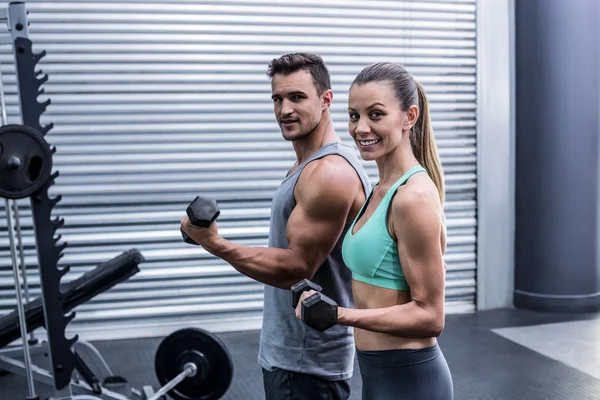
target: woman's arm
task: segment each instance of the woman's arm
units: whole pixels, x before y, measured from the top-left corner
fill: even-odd
[[[443,212],[435,186],[413,184],[402,187],[392,201],[390,217],[393,231],[398,239],[398,250],[404,274],[410,289],[411,301],[405,304],[376,309],[356,309],[338,308],[338,323],[366,330],[407,337],[426,337],[439,336],[444,328],[445,270],[441,240],[443,226]]]

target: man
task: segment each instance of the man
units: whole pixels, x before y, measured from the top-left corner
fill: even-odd
[[[360,209],[371,189],[368,177],[361,165],[354,149],[342,143],[334,130],[330,110],[333,97],[328,71],[319,55],[294,52],[273,60],[268,69],[271,85],[275,116],[285,140],[292,142],[297,159],[277,190],[272,203],[269,238],[269,247],[248,247],[232,243],[220,237],[216,222],[206,229],[191,226],[186,216],[182,221],[182,229],[209,252],[231,264],[239,272],[266,285],[264,292],[264,312],[258,361],[263,369],[264,388],[267,400],[303,399],[347,399],[350,393],[349,380],[352,374],[355,350],[352,331],[346,327],[336,326],[322,333],[317,332],[297,319],[291,301],[290,287],[306,277],[322,286],[323,292],[341,305],[352,307],[351,273],[342,262],[341,239]]]

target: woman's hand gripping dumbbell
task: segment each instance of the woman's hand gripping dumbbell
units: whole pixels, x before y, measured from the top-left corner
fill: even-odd
[[[307,279],[305,279],[293,285],[291,289],[292,305],[296,310],[296,316],[310,327],[320,332],[327,330],[337,324],[337,316],[338,307],[337,303],[322,293],[322,288],[317,284]]]

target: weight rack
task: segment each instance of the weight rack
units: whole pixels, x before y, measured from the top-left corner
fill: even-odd
[[[50,199],[48,192],[59,172],[50,175],[52,164],[52,155],[57,150],[52,146],[45,162],[48,176],[41,176],[34,192],[26,195],[5,196],[9,243],[14,277],[20,328],[23,345],[24,365],[29,391],[28,400],[40,399],[35,393],[34,382],[34,373],[37,379],[53,385],[55,389],[54,399],[59,400],[74,398],[71,392],[71,378],[76,365],[82,369],[86,367],[80,358],[71,350],[78,340],[78,335],[67,339],[65,335],[66,326],[74,317],[76,313],[64,314],[63,294],[60,289],[61,278],[70,271],[70,267],[59,268],[58,263],[67,245],[56,232],[64,225],[64,220],[59,218],[52,219],[52,210],[60,200],[60,195]],[[33,134],[41,137],[40,142],[47,146],[43,138],[53,127],[52,123],[42,126],[40,122],[41,117],[51,103],[50,98],[41,104],[37,98],[44,93],[42,86],[49,78],[40,70],[36,72],[36,67],[46,53],[33,53],[33,44],[29,37],[28,13],[24,2],[10,2],[6,8],[0,9],[0,25],[5,24],[8,32],[0,34],[0,45],[11,45],[15,61],[16,79],[23,129],[29,127]],[[48,343],[36,349],[47,353],[52,367],[51,374],[36,368],[32,365],[29,345],[35,345],[36,341],[33,332],[29,340],[24,340],[27,336],[27,327],[16,254],[19,253],[20,257],[26,301],[29,302],[26,268],[24,260],[18,206],[15,199],[30,197],[41,287],[44,322],[48,338]],[[2,128],[8,126],[4,88],[0,74],[0,103],[2,111]],[[15,368],[19,367],[6,356],[17,351],[2,351],[2,365]],[[95,354],[90,344],[83,352]],[[22,161],[17,157],[14,162],[18,164]],[[15,244],[14,231],[15,227],[17,235]],[[102,360],[98,353],[96,358]]]
[[[24,374],[27,379],[29,395],[25,400],[40,400],[35,393],[34,380],[53,386],[55,395],[50,400],[130,400],[130,398],[105,388],[79,354],[86,354],[105,377],[104,383],[111,382],[126,383],[125,379],[114,376],[98,351],[90,344],[79,340],[78,335],[69,338],[65,337],[66,326],[75,316],[75,307],[139,272],[138,264],[145,261],[140,252],[134,248],[100,265],[71,282],[61,284],[61,278],[69,272],[71,267],[59,268],[58,264],[67,245],[56,232],[65,224],[62,218],[52,218],[52,211],[61,199],[60,195],[50,198],[49,191],[58,176],[58,171],[52,172],[52,157],[56,150],[44,138],[53,127],[52,123],[42,126],[39,120],[52,101],[38,102],[38,97],[44,93],[43,85],[49,77],[36,68],[46,52],[34,53],[29,35],[27,13],[24,2],[12,2],[4,9],[0,9],[0,28],[6,23],[8,33],[0,33],[0,45],[11,45],[15,61],[16,79],[22,124],[8,124],[5,95],[0,68],[0,102],[1,112],[0,141],[0,197],[5,197],[9,243],[17,302],[16,310],[0,318],[0,348],[18,339],[20,333],[24,363],[12,359],[20,354],[20,349],[0,349],[0,370]],[[232,359],[224,344],[216,337],[201,329],[187,328],[172,333],[161,342],[155,357],[155,371],[161,387],[155,392],[151,386],[145,385],[140,392],[132,387],[131,394],[140,400],[157,400],[167,393],[177,400],[217,400],[228,390],[233,374]],[[17,200],[27,198],[30,200],[42,296],[30,303],[29,298]],[[30,344],[36,354],[47,353],[51,366],[51,372],[32,365]],[[38,344],[32,332],[43,324],[47,332],[48,343]],[[20,258],[27,304],[23,305],[17,252]],[[78,372],[85,382],[72,379],[74,371]],[[27,340],[28,330],[33,335]]]
[[[51,199],[47,193],[59,173],[53,173],[30,198],[34,222],[34,231],[37,250],[45,323],[48,336],[48,355],[51,363],[57,399],[71,398],[70,383],[76,360],[71,348],[78,339],[77,335],[69,340],[65,336],[66,325],[75,317],[74,312],[64,317],[63,310],[63,298],[60,288],[60,280],[69,271],[69,267],[58,269],[58,263],[66,246],[66,242],[60,243],[60,236],[55,237],[56,232],[64,223],[63,219],[52,219],[52,210],[60,200],[60,196]],[[40,122],[41,117],[51,103],[50,98],[41,104],[36,98],[45,92],[41,87],[48,80],[48,76],[36,70],[36,66],[45,55],[45,51],[35,54],[32,49],[33,44],[29,37],[29,25],[25,3],[21,2],[10,2],[5,10],[0,11],[0,21],[7,23],[9,33],[0,35],[0,44],[12,44],[15,61],[17,84],[22,121],[23,125],[32,128],[44,136],[53,128],[53,124],[42,126]],[[12,238],[12,215],[10,211],[9,199],[6,199],[7,217],[16,291],[19,310],[23,309],[16,263],[14,240]],[[25,363],[28,370],[29,397],[35,398],[28,343],[24,340]],[[3,125],[7,125],[3,87],[0,86],[0,101],[2,105]],[[26,328],[24,314],[19,312],[22,337],[26,337]],[[51,148],[52,155],[57,149]]]

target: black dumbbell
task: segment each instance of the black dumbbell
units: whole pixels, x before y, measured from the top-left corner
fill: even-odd
[[[307,279],[305,279],[295,284],[291,289],[292,295],[292,305],[295,309],[303,292],[311,290],[318,292],[303,300],[301,307],[301,319],[309,326],[321,332],[337,324],[337,312],[338,308],[337,303],[322,293],[322,287],[319,285]]]
[[[301,306],[301,318],[303,322],[312,328],[320,332],[322,332],[336,325],[338,316],[338,306],[336,302],[322,293],[318,292],[303,300]]]
[[[319,285],[307,279],[305,279],[292,286],[290,290],[292,294],[291,298],[292,302],[292,307],[295,309],[303,292],[311,290],[314,290],[318,292],[322,292],[322,287]]]
[[[220,214],[220,210],[215,200],[198,196],[189,205],[186,210],[187,215],[192,225],[207,228],[215,221]],[[189,244],[193,244],[197,245],[197,243],[192,239],[181,229],[181,231],[184,241]]]

